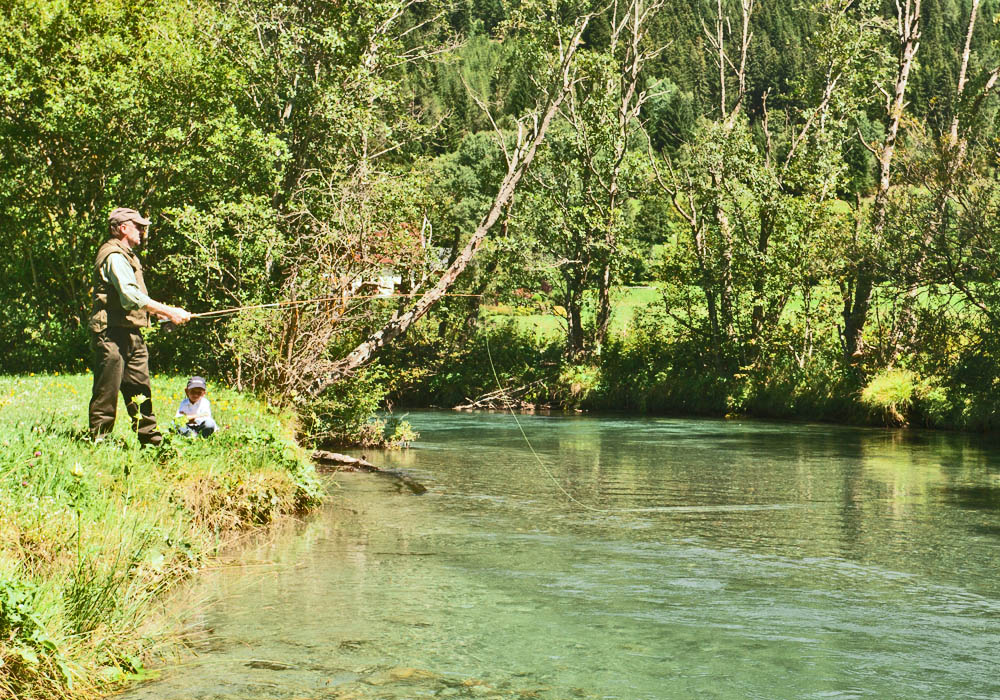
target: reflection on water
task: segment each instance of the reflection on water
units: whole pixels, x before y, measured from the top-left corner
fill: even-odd
[[[542,462],[537,461],[510,416],[420,412],[409,416],[422,438],[410,452],[368,454],[369,460],[410,473],[431,489],[420,497],[372,475],[339,475],[331,484],[333,503],[310,520],[243,554],[249,565],[199,576],[195,593],[212,601],[200,618],[196,655],[125,697],[136,699],[485,697],[490,698],[1000,698],[995,652],[1000,642],[1000,586],[995,565],[1000,544],[1000,451],[960,436],[743,422],[536,416],[519,418]]]

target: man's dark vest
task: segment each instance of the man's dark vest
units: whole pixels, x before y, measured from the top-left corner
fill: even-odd
[[[144,283],[141,264],[137,256],[119,239],[111,238],[99,248],[96,258],[94,272],[94,290],[92,311],[89,322],[89,327],[92,332],[99,333],[110,327],[140,328],[149,326],[148,312],[140,309],[127,311],[122,305],[119,293],[112,283],[103,279],[101,269],[109,255],[116,253],[123,254],[133,269],[138,287],[143,294],[148,294]]]

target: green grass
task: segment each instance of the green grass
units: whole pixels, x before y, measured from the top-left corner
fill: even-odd
[[[0,377],[0,697],[33,698],[91,697],[114,689],[142,672],[145,657],[172,638],[172,622],[161,617],[157,603],[170,588],[199,568],[234,532],[271,523],[276,517],[305,510],[323,497],[312,466],[295,443],[292,419],[255,399],[211,386],[209,394],[220,431],[209,439],[192,440],[168,433],[163,447],[143,450],[129,430],[124,406],[120,406],[118,425],[108,440],[96,445],[87,440],[86,417],[91,379],[84,376]],[[156,377],[153,382],[153,401],[165,433],[182,395],[184,379]]]
[[[549,340],[561,337],[565,334],[565,309],[557,305],[540,305],[536,303],[528,306],[514,307],[507,305],[484,306],[485,318],[512,319],[519,331],[531,331],[540,338]],[[625,331],[632,320],[635,311],[645,308],[662,297],[660,291],[651,286],[621,287],[615,288],[612,293],[612,306],[611,331],[619,333]],[[582,315],[584,324],[593,323],[595,313],[597,294],[596,290],[587,290],[585,297],[585,303]]]

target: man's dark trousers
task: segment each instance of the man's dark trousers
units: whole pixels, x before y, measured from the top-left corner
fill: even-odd
[[[140,443],[148,443],[154,439],[159,439],[151,398],[151,384],[148,366],[148,350],[139,330],[121,327],[110,327],[97,334],[92,334],[92,348],[94,355],[94,380],[92,397],[89,408],[89,419],[91,435],[97,438],[112,431],[116,417],[119,390],[123,394],[128,412],[132,421],[132,428],[137,431]]]

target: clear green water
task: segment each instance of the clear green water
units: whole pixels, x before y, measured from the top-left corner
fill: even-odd
[[[420,412],[409,415],[422,438],[408,453],[366,453],[371,462],[405,471],[431,488],[420,497],[388,479],[351,473],[331,478],[334,502],[311,520],[245,552],[243,565],[202,575],[191,595],[205,601],[194,658],[164,670],[162,679],[128,693],[128,698],[422,698],[427,697],[566,698],[1000,698],[1000,450],[972,437],[746,422],[536,416],[519,418],[545,466],[580,505],[567,498],[538,464],[510,415]]]

